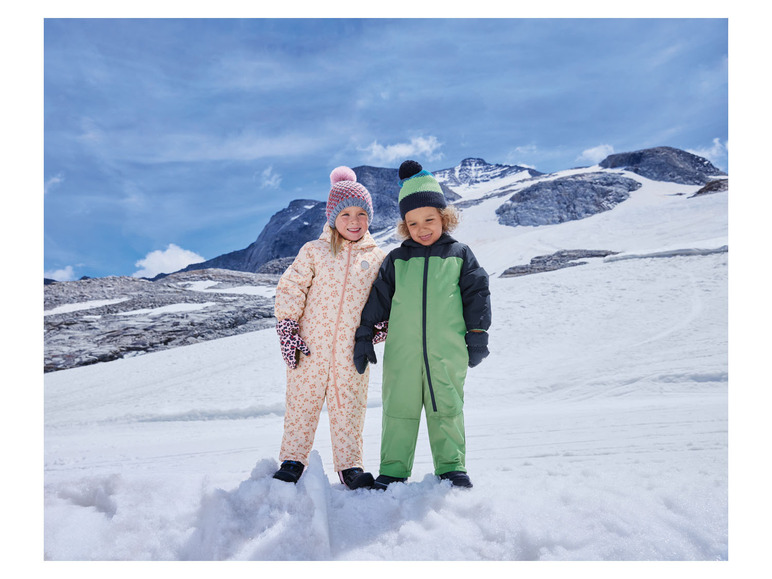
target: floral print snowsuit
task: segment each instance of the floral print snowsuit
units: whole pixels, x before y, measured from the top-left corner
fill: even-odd
[[[366,408],[369,371],[360,376],[353,363],[354,334],[360,322],[360,315],[385,255],[368,232],[357,242],[344,241],[341,252],[334,256],[330,246],[332,230],[326,224],[320,238],[305,244],[292,264],[281,277],[276,290],[275,315],[277,320],[291,319],[298,322],[300,336],[310,349],[310,356],[300,355],[296,369],[287,369],[286,407],[280,460],[295,460],[307,465],[323,404],[326,398],[330,423],[334,468],[338,471],[356,467],[363,468],[362,439]]]

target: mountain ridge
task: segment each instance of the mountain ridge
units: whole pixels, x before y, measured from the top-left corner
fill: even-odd
[[[651,179],[676,183],[706,185],[715,178],[727,175],[704,158],[673,147],[662,146],[627,153],[611,154],[601,162],[595,178],[549,179],[563,172],[547,174],[519,165],[492,164],[479,157],[466,157],[457,166],[433,171],[449,202],[462,209],[477,202],[465,199],[460,192],[465,189],[511,179],[522,194],[516,199],[517,192],[502,204],[499,214],[501,223],[511,226],[549,224],[584,218],[599,211],[604,211],[625,200],[635,185],[620,176],[611,178],[608,173],[623,170]],[[283,269],[304,243],[317,238],[326,220],[324,201],[301,199],[291,201],[288,206],[272,216],[255,241],[246,248],[221,255],[206,261],[190,265],[178,271],[218,268],[249,272],[274,273]],[[359,182],[369,189],[372,196],[375,216],[369,230],[374,234],[383,233],[394,227],[400,218],[397,201],[399,191],[398,169],[367,166],[353,167]],[[531,185],[536,186],[526,195],[522,190]],[[160,274],[152,279],[162,279],[166,274]],[[522,205],[527,196],[529,205]]]
[[[597,212],[607,210],[624,201],[637,186],[621,173],[625,172],[657,181],[703,186],[698,195],[727,190],[725,174],[703,157],[669,146],[660,146],[647,149],[609,155],[597,165],[592,177],[570,175],[576,168],[546,174],[521,165],[492,164],[479,157],[467,157],[454,167],[432,171],[442,188],[448,201],[462,210],[478,204],[485,198],[504,197],[497,212],[499,222],[507,226],[544,225],[585,218]],[[303,244],[318,237],[326,220],[325,201],[309,199],[294,199],[283,209],[272,215],[253,243],[242,249],[231,251],[201,262],[194,263],[172,273],[179,273],[210,269],[272,274],[280,273],[288,266]],[[399,191],[398,169],[363,165],[353,168],[359,182],[369,189],[373,200],[374,218],[369,230],[381,241],[396,241],[390,234],[400,218],[397,200]],[[154,282],[171,274],[162,273],[149,279]],[[44,284],[57,283],[44,278]]]
[[[458,185],[457,205],[462,210],[462,221],[454,235],[471,247],[492,278],[539,274],[577,266],[602,268],[616,260],[660,258],[691,259],[727,250],[726,195],[729,179],[709,180],[705,187],[653,181],[621,168],[600,170],[598,166],[521,179],[512,171],[481,186]],[[261,264],[259,273],[216,267],[195,267],[153,280],[123,276],[116,276],[47,284],[44,291],[44,371],[50,372],[152,352],[257,330],[273,326],[273,299],[278,278],[293,258],[290,254]],[[295,243],[298,248],[303,241],[296,233],[302,226],[315,238],[322,226],[309,217],[315,210],[323,220],[325,203],[299,198],[272,219],[277,230],[263,230],[260,239]],[[376,231],[375,238],[384,250],[397,242],[392,236],[393,224]],[[376,189],[379,178],[389,182],[397,170],[376,168],[368,178]],[[219,256],[224,262],[250,259],[246,249]],[[283,246],[260,243],[251,248],[280,254]],[[391,199],[396,199],[395,183],[388,183]],[[662,231],[668,231],[669,245],[662,245]]]

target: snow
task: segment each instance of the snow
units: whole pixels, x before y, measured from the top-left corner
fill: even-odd
[[[217,305],[216,302],[207,302],[205,303],[183,303],[171,304],[154,308],[145,308],[124,312],[120,312],[116,315],[126,316],[141,315],[159,316],[170,313],[188,312],[200,310],[215,305]]]
[[[475,486],[471,491],[453,489],[433,476],[428,441],[422,427],[412,479],[385,492],[344,489],[333,470],[326,410],[322,416],[310,465],[296,486],[272,479],[282,434],[285,370],[273,329],[45,375],[44,506],[44,555],[47,560],[476,561],[729,561],[728,304],[727,194],[690,199],[673,193],[673,186],[647,182],[614,210],[580,221],[539,228],[506,228],[496,223],[486,202],[466,210],[456,237],[468,243],[491,275],[494,322],[490,332],[491,354],[479,367],[470,370],[466,384],[467,467]],[[518,278],[497,278],[504,269],[557,249],[608,249],[625,253],[627,260],[590,259],[587,265]],[[367,469],[377,474],[381,415],[381,364],[373,367],[364,439]],[[724,572],[725,567],[699,567],[699,573]]]
[[[480,183],[452,185],[452,191],[459,195],[461,199],[466,201],[477,199],[486,195],[491,192],[491,182],[480,182]],[[495,180],[495,186],[497,189],[507,187],[520,182],[525,181],[531,178],[530,173],[526,170],[515,174],[500,178]],[[456,178],[459,177],[457,168]]]
[[[184,284],[186,288],[192,291],[197,291],[211,293],[230,294],[255,295],[270,298],[275,297],[275,286],[269,286],[258,285],[248,286],[240,286],[218,289],[211,287],[220,283],[216,281],[202,280],[203,281],[187,282]]]
[[[629,253],[652,253],[663,248],[698,249],[714,249],[728,244],[727,196],[723,194],[688,198],[700,187],[650,181],[631,172],[624,176],[640,181],[642,187],[613,209],[584,219],[546,227],[509,227],[498,223],[495,210],[506,198],[492,198],[463,211],[461,224],[453,235],[468,244],[491,275],[497,275],[513,265],[527,264],[533,256],[550,254],[562,249],[604,249]],[[579,171],[574,170],[548,176],[554,178]]]
[[[44,316],[66,313],[96,308],[107,305],[110,305],[126,301],[130,298],[116,298],[118,299],[100,300],[92,300],[85,302],[67,304],[53,308],[44,311]]]

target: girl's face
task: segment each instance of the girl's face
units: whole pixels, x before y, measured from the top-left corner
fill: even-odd
[[[337,216],[335,222],[335,228],[342,237],[350,241],[355,242],[361,239],[367,231],[368,227],[368,217],[367,213],[363,208],[355,206],[344,208]]]
[[[405,215],[405,223],[408,229],[409,234],[414,241],[422,245],[427,246],[431,245],[439,239],[443,232],[442,218],[438,209],[434,207],[420,207],[407,212]]]

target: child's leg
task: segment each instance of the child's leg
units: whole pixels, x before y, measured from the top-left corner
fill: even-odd
[[[465,432],[463,411],[454,416],[443,416],[427,407],[427,428],[434,464],[435,474],[439,475],[449,472],[457,471],[466,472],[465,463]]]
[[[304,374],[300,368],[287,371],[286,405],[282,443],[279,457],[280,461],[289,460],[301,462],[308,466],[308,458],[313,447],[314,438],[324,400],[324,388],[315,383],[304,378]]]
[[[347,373],[340,370],[328,388],[326,399],[330,420],[330,432],[332,445],[334,469],[338,472],[352,468],[363,468],[363,433],[367,403],[367,392],[369,377],[369,367],[362,376],[355,372]]]
[[[433,458],[435,472],[436,476],[455,471],[466,472],[465,463],[466,446],[463,409],[464,405],[464,381],[467,367],[447,363],[443,365],[435,365],[432,369],[432,390],[435,398],[431,399],[425,394],[424,403],[428,435]]]
[[[384,408],[382,423],[381,456],[379,474],[399,478],[409,478],[412,471],[419,428],[420,418],[398,418],[389,416]],[[420,405],[418,411],[420,417]]]
[[[417,357],[410,359],[397,359],[393,356],[388,357],[384,353],[384,370],[382,390],[383,405],[380,474],[398,478],[408,478],[412,471],[421,413],[423,408],[423,392],[425,384],[421,359]]]

